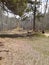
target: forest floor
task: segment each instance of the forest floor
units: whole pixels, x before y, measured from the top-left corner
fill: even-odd
[[[49,33],[47,33],[43,34],[47,37],[49,37]]]
[[[36,35],[32,37],[25,37],[11,38],[6,38],[8,37],[2,38],[0,36],[0,65],[49,65],[49,37],[43,36],[38,36]]]

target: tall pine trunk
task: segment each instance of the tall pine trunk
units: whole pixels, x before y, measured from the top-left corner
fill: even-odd
[[[35,0],[34,6],[34,10],[33,14],[34,12],[33,17],[33,31],[35,31],[35,26],[36,14],[36,4],[37,0]]]

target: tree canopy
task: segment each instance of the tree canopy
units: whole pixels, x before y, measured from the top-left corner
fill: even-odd
[[[22,16],[21,15],[23,14],[25,7],[26,9],[27,4],[27,0],[0,0],[0,4],[1,3],[14,13],[14,14]]]

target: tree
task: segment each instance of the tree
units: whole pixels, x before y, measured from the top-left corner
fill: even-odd
[[[28,0],[28,4],[29,4],[31,5],[27,8],[26,9],[26,13],[31,12],[32,12],[33,18],[32,22],[33,20],[33,30],[34,32],[36,28],[35,27],[35,21],[37,17],[39,21],[41,16],[42,18],[42,15],[38,8],[40,7],[41,3],[42,2],[35,0],[36,1],[31,0]],[[24,16],[22,16],[24,17],[23,20],[24,20],[28,17]]]
[[[46,30],[45,29],[44,23],[45,23],[46,12],[48,7],[48,0],[45,1],[44,12],[44,18],[41,19],[43,20],[42,27],[42,31]]]
[[[35,22],[36,10],[36,4],[37,0],[35,0],[34,7],[34,13],[33,11],[34,15],[33,24],[33,31],[35,31]]]
[[[13,13],[17,15],[20,15],[21,16],[26,8],[27,7],[27,3],[30,3],[31,5],[32,10],[33,14],[33,31],[35,31],[35,21],[37,16],[39,20],[39,17],[43,16],[41,15],[41,11],[40,13],[37,9],[38,9],[38,6],[40,6],[40,0],[39,1],[35,0],[0,0],[0,3],[2,3],[4,10],[5,10],[8,11],[8,9],[12,12]],[[46,2],[45,12],[46,12],[47,4],[48,0]],[[6,9],[6,7],[9,8],[6,10]],[[38,11],[38,13],[36,12]]]
[[[29,3],[34,6],[32,7],[33,11],[33,31],[35,31],[35,22],[36,18],[37,8],[38,8],[37,5],[40,5],[40,1],[34,0],[36,1],[28,0],[28,4]],[[37,14],[38,16],[39,14],[40,13]]]
[[[48,4],[48,0],[46,0],[46,2],[44,14],[45,16],[47,8]]]
[[[0,0],[0,3],[2,3],[3,7],[5,10],[8,11],[6,10],[6,7],[13,13],[14,13],[14,14],[19,15],[21,16],[23,13],[25,8],[26,8],[27,5],[27,0]],[[6,7],[5,7],[6,6]]]

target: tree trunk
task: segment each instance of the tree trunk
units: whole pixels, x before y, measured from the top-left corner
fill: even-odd
[[[34,12],[32,13],[34,13],[33,18],[34,16],[33,21],[33,31],[35,31],[35,25],[36,13],[36,4],[37,0],[35,0],[34,8]]]

